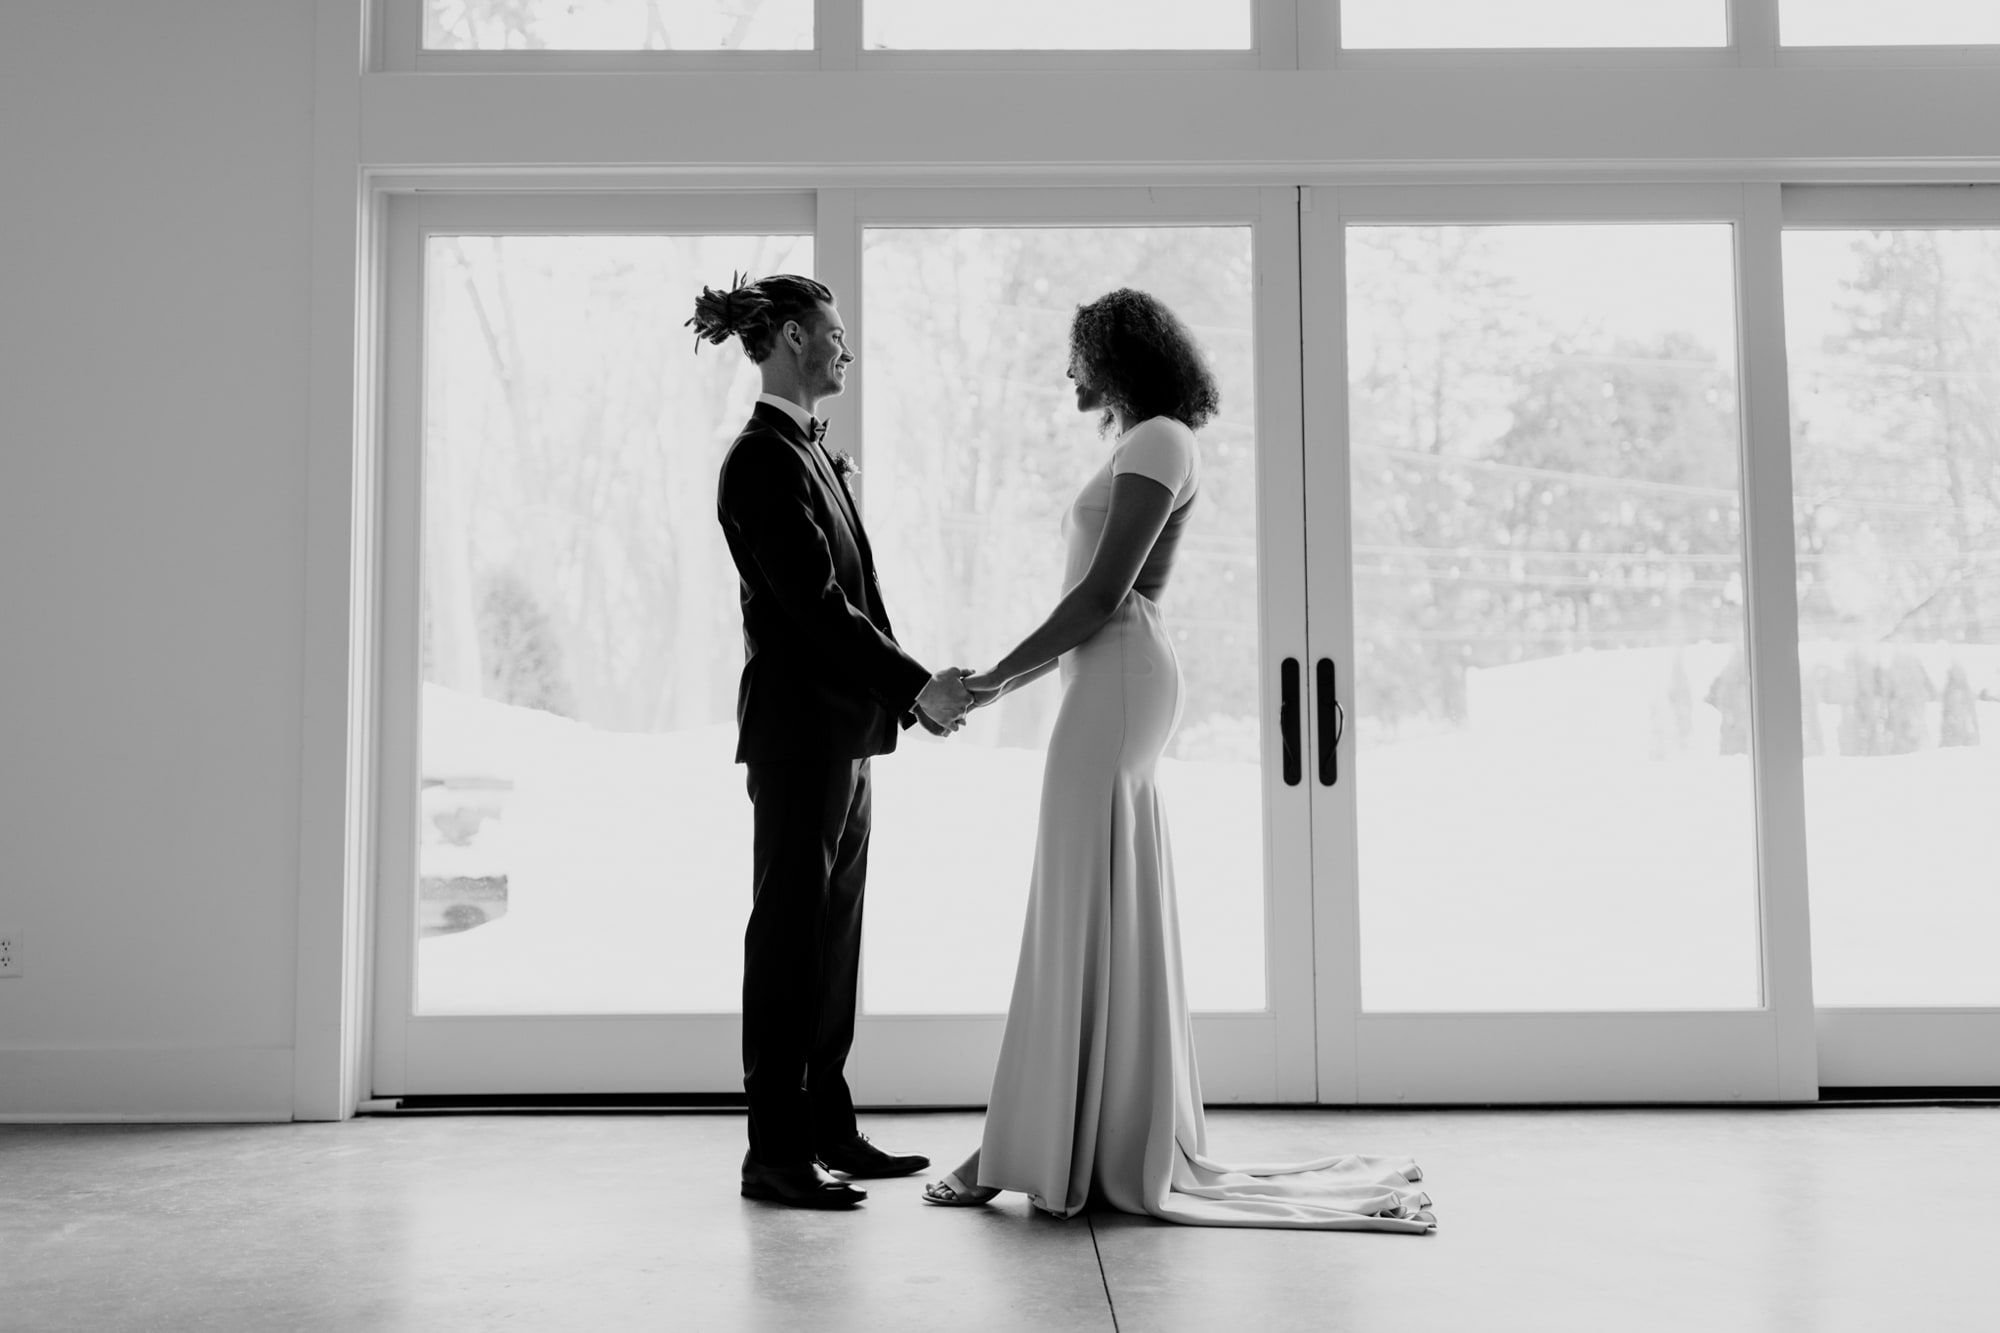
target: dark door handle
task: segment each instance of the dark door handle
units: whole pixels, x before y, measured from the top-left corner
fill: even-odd
[[[1338,766],[1337,749],[1344,732],[1345,714],[1336,696],[1335,667],[1330,658],[1320,658],[1316,665],[1316,685],[1320,711],[1318,733],[1318,770],[1320,783],[1329,786],[1338,782]]]
[[[1280,721],[1283,779],[1287,786],[1297,786],[1302,778],[1299,718],[1300,663],[1297,658],[1285,658],[1281,664],[1281,686]]]

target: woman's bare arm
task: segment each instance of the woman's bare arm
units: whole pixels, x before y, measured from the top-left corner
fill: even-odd
[[[1159,482],[1135,472],[1113,476],[1109,512],[1089,568],[1078,584],[1063,596],[1046,620],[988,671],[966,679],[966,684],[976,692],[1001,689],[1018,678],[1047,670],[1061,654],[1083,643],[1102,628],[1126,597],[1171,514],[1174,492]]]
[[[1000,698],[1012,693],[1053,671],[1059,664],[1059,658],[1049,660],[1008,680],[1004,684],[987,688],[978,688],[971,685],[971,677],[967,677],[968,688],[973,694],[976,708],[995,702]]]

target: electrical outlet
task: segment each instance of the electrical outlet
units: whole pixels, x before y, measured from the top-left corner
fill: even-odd
[[[19,976],[21,939],[17,932],[0,930],[0,978]]]

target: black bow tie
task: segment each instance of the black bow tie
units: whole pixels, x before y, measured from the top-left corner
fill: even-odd
[[[828,423],[824,420],[815,418],[810,420],[806,431],[814,442],[823,442],[827,429]]]

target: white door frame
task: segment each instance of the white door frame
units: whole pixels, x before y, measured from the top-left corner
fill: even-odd
[[[736,1015],[417,1016],[413,1008],[418,702],[417,662],[424,238],[433,231],[739,233],[814,228],[816,272],[841,294],[851,343],[862,343],[861,235],[870,225],[1157,225],[1213,223],[1254,226],[1258,384],[1261,658],[1268,668],[1263,741],[1267,755],[1280,753],[1276,679],[1281,658],[1304,659],[1305,551],[1300,388],[1296,190],[1254,188],[859,191],[619,194],[438,192],[392,198],[387,227],[385,439],[375,994],[372,1091],[377,1095],[519,1092],[728,1092],[740,1089],[740,1024]],[[1213,1100],[1311,1102],[1315,1094],[1308,785],[1285,786],[1274,764],[1264,798],[1267,1011],[1195,1016],[1205,1093]],[[979,1104],[989,1092],[1003,1016],[872,1016],[861,1014],[849,1078],[863,1104]],[[865,363],[842,404],[857,454],[864,454]]]
[[[1825,1087],[1991,1087],[2000,1084],[2000,1007],[1889,1007],[1823,1006],[1817,1012],[1820,1079]],[[1786,229],[2000,228],[2000,186],[1808,186],[1782,189],[1782,222]]]
[[[1671,186],[1427,186],[1314,188],[1304,220],[1305,356],[1321,373],[1306,376],[1307,476],[1312,533],[1308,579],[1313,656],[1337,663],[1337,695],[1352,709],[1353,615],[1345,319],[1345,228],[1348,223],[1727,222],[1735,228],[1749,645],[1755,705],[1753,747],[1764,1002],[1755,1010],[1640,1013],[1368,1013],[1360,1008],[1356,783],[1365,780],[1366,755],[1344,744],[1338,784],[1315,787],[1314,831],[1321,1101],[1330,1102],[1809,1100],[1817,1096],[1805,878],[1788,433],[1776,186],[1675,185]],[[1324,702],[1316,698],[1309,714],[1318,747]]]

